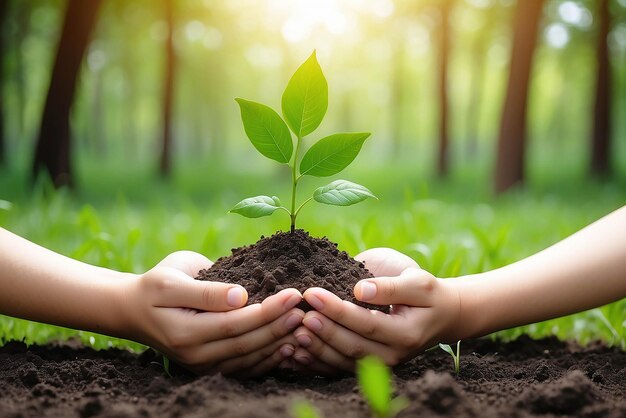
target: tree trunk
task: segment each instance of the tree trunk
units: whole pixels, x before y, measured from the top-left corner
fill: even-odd
[[[529,84],[534,52],[537,39],[538,26],[543,6],[543,0],[526,0],[518,2],[515,18],[512,51],[508,84],[501,122],[497,153],[495,180],[495,193],[502,193],[517,184],[523,184],[526,136],[526,115]]]
[[[596,50],[598,66],[597,71],[596,92],[594,110],[594,118],[593,131],[591,141],[591,173],[596,176],[606,176],[610,174],[611,170],[610,158],[612,130],[611,105],[611,98],[612,84],[609,57],[608,44],[607,40],[610,28],[610,23],[609,0],[600,0],[599,5],[599,30]]]
[[[173,42],[174,18],[174,7],[173,0],[164,0],[165,12],[165,16],[168,28],[168,34],[165,47],[166,48],[163,101],[163,121],[162,144],[160,163],[160,174],[164,177],[169,177],[171,170],[172,136],[172,110],[174,87],[174,75],[176,59]]]
[[[53,69],[49,88],[46,100],[33,163],[33,172],[35,179],[43,169],[47,172],[56,187],[65,185],[72,186],[73,182],[71,163],[71,143],[69,121],[71,107],[74,99],[79,70],[92,30],[95,25],[97,13],[101,0],[69,0]]]
[[[6,150],[5,127],[4,121],[5,119],[3,104],[4,101],[3,96],[3,88],[5,78],[4,69],[4,59],[6,51],[5,52],[4,40],[6,39],[6,35],[1,32],[6,27],[4,23],[6,20],[8,8],[8,0],[0,0],[0,166],[4,166],[6,159]]]
[[[449,160],[448,113],[448,96],[447,79],[448,75],[449,39],[450,34],[449,17],[451,6],[451,0],[443,0],[440,7],[441,15],[440,40],[439,51],[439,103],[440,107],[439,118],[439,136],[438,159],[437,172],[439,177],[446,177],[449,170]]]

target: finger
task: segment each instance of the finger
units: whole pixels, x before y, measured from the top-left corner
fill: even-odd
[[[335,376],[341,373],[345,373],[346,371],[330,365],[326,364],[312,354],[306,351],[306,349],[300,347],[297,348],[293,358],[296,363],[294,370],[301,374],[323,376]],[[347,372],[351,372],[354,370],[350,370]]]
[[[201,254],[190,251],[178,251],[169,255],[156,265],[159,267],[169,267],[174,268],[183,272],[192,278],[196,277],[201,269],[209,269],[213,264],[213,262]]]
[[[253,367],[277,352],[279,352],[283,360],[292,356],[295,351],[295,346],[297,343],[294,336],[290,334],[281,339],[270,344],[260,349],[241,357],[239,357],[224,361],[211,368],[212,373],[220,372],[225,375],[237,373]]]
[[[242,286],[218,282],[201,281],[195,280],[183,272],[171,267],[161,267],[149,272],[153,286],[157,293],[155,307],[176,307],[191,308],[203,311],[214,312],[226,311],[242,307],[247,301],[247,292]]]
[[[395,304],[406,305],[421,307],[430,307],[432,304],[432,295],[437,283],[437,279],[431,274],[424,270],[411,268],[404,271],[398,276],[392,277],[379,277],[359,281],[354,288],[354,294],[357,299],[364,302],[381,305],[391,305]]]
[[[242,357],[281,339],[300,325],[305,313],[299,309],[292,309],[292,310],[268,324],[236,337],[226,339],[218,340],[205,344],[198,348],[197,356],[199,362],[219,362],[238,357]]]
[[[368,339],[338,324],[316,311],[311,311],[306,314],[303,325],[318,336],[323,342],[329,345],[341,354],[349,358],[358,359],[371,354],[381,357],[386,364],[391,365],[396,365],[399,361],[400,357],[396,351],[389,346]]]
[[[404,316],[391,315],[375,310],[370,310],[356,305],[350,302],[342,300],[331,292],[321,288],[310,288],[304,294],[305,300],[319,312],[320,312],[326,317],[348,329],[368,339],[387,344],[392,344],[399,343],[406,333],[408,324]]]
[[[334,368],[350,372],[354,371],[355,363],[354,359],[348,357],[340,353],[329,345],[325,343],[316,335],[305,327],[301,325],[294,333],[300,347],[296,349],[293,356],[295,360],[302,364],[307,365],[314,363],[316,360]]]
[[[376,277],[381,276],[396,276],[408,268],[417,268],[419,267],[416,261],[404,254],[390,248],[373,248],[363,252],[354,257],[356,260],[364,263],[366,268]]]
[[[246,370],[243,370],[239,373],[235,375],[239,378],[246,379],[261,376],[278,367],[284,359],[283,354],[277,350],[272,353],[271,355],[254,366]]]
[[[295,289],[286,289],[267,298],[262,302],[226,312],[194,312],[190,314],[183,312],[175,312],[171,329],[182,329],[193,338],[189,343],[207,343],[212,341],[236,337],[244,334],[270,323],[286,313],[300,303],[303,296]]]

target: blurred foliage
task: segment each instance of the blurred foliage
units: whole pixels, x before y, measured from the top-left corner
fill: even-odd
[[[245,97],[279,107],[274,92],[282,90],[297,65],[315,48],[329,80],[331,92],[329,114],[319,134],[358,129],[375,132],[369,154],[388,158],[416,150],[431,155],[437,132],[437,36],[441,25],[438,6],[440,0],[233,0],[226,2],[173,0],[176,8],[175,46],[180,63],[177,70],[174,126],[175,152],[179,161],[195,155],[246,156],[252,151],[243,138],[233,97]],[[163,2],[106,0],[85,61],[72,118],[73,133],[82,155],[130,161],[153,161],[160,134],[164,40],[167,33]],[[548,0],[542,17],[540,42],[532,79],[530,114],[530,157],[551,159],[572,150],[585,161],[591,120],[595,79],[596,1]],[[513,0],[452,0],[450,90],[452,146],[456,161],[473,157],[466,146],[477,140],[480,152],[490,156],[498,127],[508,68]],[[11,0],[8,22],[1,33],[8,48],[5,59],[3,90],[12,167],[23,167],[30,159],[48,82],[65,2],[58,0]],[[613,28],[609,39],[616,84],[614,111],[617,116],[626,112],[626,0],[612,0]],[[626,155],[626,118],[616,117],[616,155]]]

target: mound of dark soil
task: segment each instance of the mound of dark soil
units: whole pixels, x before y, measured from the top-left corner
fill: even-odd
[[[323,417],[361,418],[370,416],[354,377],[316,378],[276,373],[258,380],[240,381],[218,375],[197,377],[184,374],[166,375],[157,356],[150,350],[140,356],[119,350],[95,351],[87,348],[55,345],[26,347],[23,343],[10,343],[0,349],[0,418],[57,417],[260,417],[275,418],[292,417],[289,411],[296,400],[305,399],[321,411]],[[397,395],[407,397],[409,405],[399,417],[584,417],[626,417],[626,353],[600,345],[585,348],[551,339],[536,341],[524,337],[512,343],[501,343],[488,340],[463,341],[460,377],[452,375],[452,359],[441,350],[430,351],[395,369],[393,378]]]
[[[354,298],[352,290],[355,284],[360,280],[373,277],[363,264],[353,259],[344,251],[340,251],[336,244],[325,238],[315,238],[299,228],[294,233],[286,232],[279,232],[268,238],[262,237],[256,244],[233,249],[230,256],[219,258],[211,268],[201,270],[195,279],[240,284],[249,292],[249,303],[259,303],[267,297],[287,288],[294,288],[302,292],[312,287],[321,287],[332,292],[341,298],[371,309],[379,309],[387,312],[389,308],[366,304],[358,301]],[[306,311],[312,309],[304,300],[299,307]]]

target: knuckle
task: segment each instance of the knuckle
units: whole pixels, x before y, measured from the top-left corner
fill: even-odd
[[[196,366],[200,363],[198,357],[197,353],[193,350],[177,350],[176,356],[179,363],[180,363],[187,367]]]
[[[366,353],[364,346],[360,344],[356,344],[356,345],[351,346],[348,350],[347,354],[349,357],[358,359],[364,357]]]
[[[213,286],[209,285],[205,285],[202,291],[202,301],[205,307],[211,307],[215,305],[217,297],[216,296],[216,292]]]
[[[280,322],[276,321],[270,326],[270,332],[273,338],[273,340],[278,340],[284,336],[286,332],[286,327],[284,326],[284,322]]]
[[[378,324],[374,321],[370,319],[370,320],[365,321],[364,325],[363,323],[362,335],[366,337],[371,337],[377,334],[378,330]]]
[[[238,356],[242,356],[248,354],[249,350],[248,346],[244,341],[238,340],[239,341],[235,341],[232,347],[232,351]]]
[[[423,278],[423,282],[422,286],[425,292],[433,292],[435,289],[437,285],[437,279],[433,276],[429,274],[426,274]]]
[[[220,336],[224,338],[230,338],[234,337],[238,335],[238,331],[236,326],[234,322],[228,321],[223,321],[219,326]]]
[[[383,288],[383,293],[386,297],[391,298],[393,298],[397,293],[397,284],[395,280],[390,280],[386,282]]]

